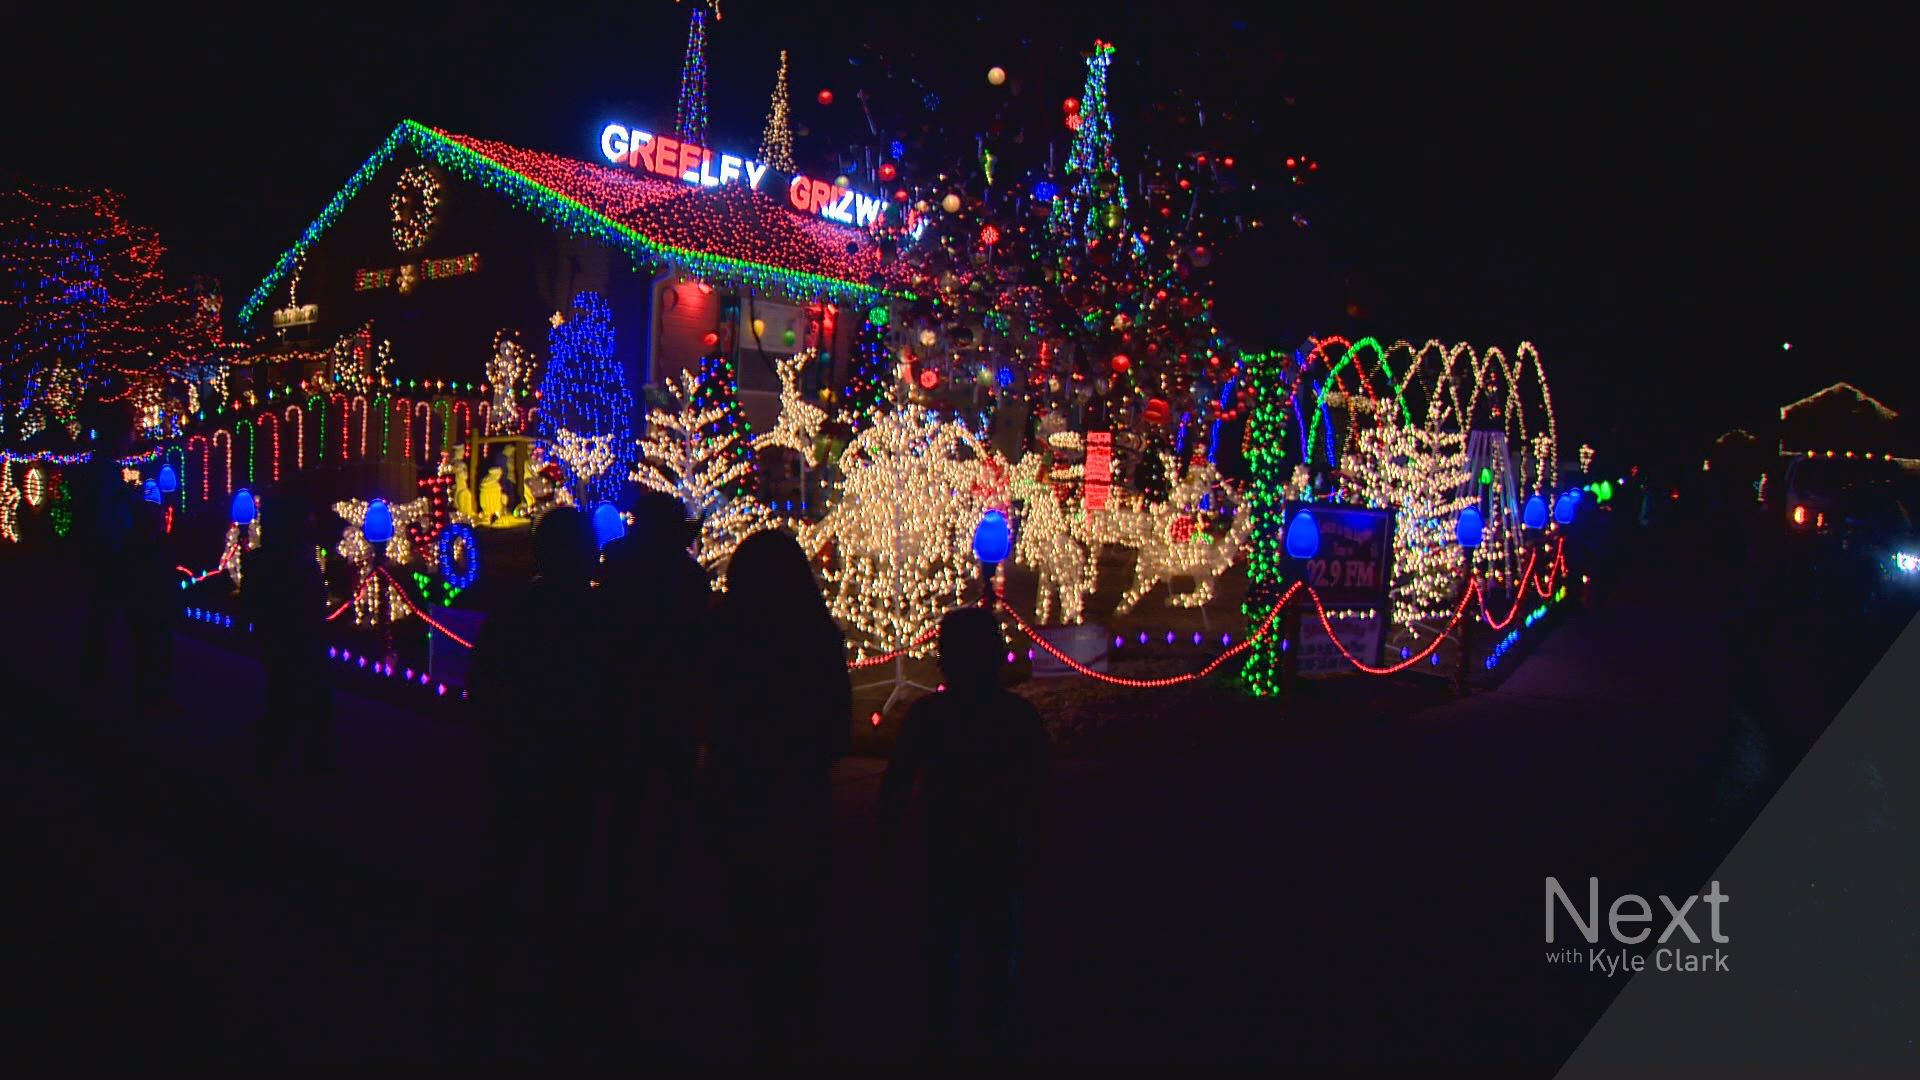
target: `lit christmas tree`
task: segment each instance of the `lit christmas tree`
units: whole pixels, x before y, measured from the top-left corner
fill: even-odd
[[[1098,39],[1087,61],[1087,77],[1078,108],[1075,135],[1065,169],[1071,185],[1053,204],[1051,223],[1055,233],[1077,247],[1117,233],[1124,226],[1127,196],[1113,144],[1112,123],[1107,96],[1107,73],[1115,47]]]
[[[716,22],[720,17],[718,0],[697,0],[692,8],[676,112],[676,135],[681,141],[701,146],[707,145],[708,116],[707,105],[706,8],[712,6]]]
[[[788,72],[788,53],[782,49],[777,77],[759,151],[761,161],[779,172],[792,173],[796,171],[793,155],[793,135],[791,129]]]
[[[701,383],[691,372],[680,372],[674,409],[650,411],[646,432],[640,442],[640,457],[629,478],[649,489],[669,494],[680,500],[689,517],[699,520],[700,531],[695,550],[696,559],[721,582],[726,564],[741,540],[772,525],[773,519],[767,508],[754,498],[735,494],[751,466],[751,458],[740,455],[738,433],[712,438],[704,433],[722,418],[719,407],[700,405]]]
[[[549,334],[549,361],[541,385],[542,402],[536,414],[538,435],[554,446],[564,429],[571,439],[589,439],[614,448],[631,446],[634,402],[621,367],[614,356],[614,328],[608,303],[598,293],[582,292],[574,299],[571,316],[553,327]],[[617,471],[607,470],[589,479],[576,476],[569,477],[583,488],[583,501],[589,504],[616,497],[620,483]]]
[[[733,483],[731,494],[744,494],[754,489],[755,461],[751,446],[751,437],[738,394],[737,372],[733,362],[717,352],[702,356],[692,406],[703,412],[712,412],[712,418],[701,427],[701,436],[710,442],[724,442],[728,453],[743,467]]]
[[[1463,433],[1443,430],[1444,414],[1431,427],[1399,423],[1398,404],[1389,397],[1372,403],[1377,415],[1359,434],[1357,456],[1349,465],[1359,495],[1370,505],[1396,510],[1391,591],[1393,624],[1410,628],[1418,621],[1447,618],[1459,593],[1462,552],[1455,537],[1459,511],[1477,501],[1466,487],[1467,458]]]
[[[196,302],[189,289],[168,287],[159,266],[165,250],[152,229],[130,223],[122,215],[123,197],[114,192],[24,185],[0,190],[0,280],[8,284],[0,299],[0,442],[16,443],[56,425],[74,432],[80,407],[90,397],[131,403],[143,428],[167,432],[179,417],[166,414],[167,384],[181,380],[186,370],[212,356],[220,340],[218,309]]]
[[[856,337],[848,380],[843,392],[842,404],[847,424],[853,431],[858,432],[871,424],[878,412],[891,398],[898,378],[895,360],[886,343],[886,327],[868,320],[862,320]]]

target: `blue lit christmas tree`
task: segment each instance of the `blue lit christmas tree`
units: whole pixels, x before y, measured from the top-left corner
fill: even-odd
[[[706,31],[706,8],[711,5],[716,20],[720,17],[718,0],[696,0],[692,7],[689,30],[676,111],[676,135],[682,141],[701,146],[707,145],[708,114],[707,107],[707,67],[705,53]]]
[[[611,311],[605,299],[595,292],[582,292],[575,297],[570,315],[549,332],[549,361],[541,383],[537,433],[552,446],[560,442],[562,429],[575,438],[596,440],[617,455],[625,456],[633,445],[634,400],[614,354],[615,334]],[[623,470],[604,465],[584,477],[574,463],[568,462],[569,478],[589,501],[611,500],[618,494]]]

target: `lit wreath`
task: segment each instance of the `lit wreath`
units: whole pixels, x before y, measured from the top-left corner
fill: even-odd
[[[465,590],[477,580],[480,564],[476,538],[472,528],[464,523],[453,523],[443,530],[440,536],[437,549],[439,568],[445,583],[455,589]]]
[[[390,198],[392,217],[392,237],[399,251],[410,252],[423,246],[434,224],[438,201],[438,182],[431,170],[424,166],[416,166],[403,171]]]

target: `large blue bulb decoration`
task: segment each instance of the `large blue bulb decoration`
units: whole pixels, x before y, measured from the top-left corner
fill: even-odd
[[[973,552],[982,563],[997,564],[1006,560],[1011,552],[1012,536],[1010,522],[1004,513],[997,509],[988,509],[975,529],[973,540]]]
[[[1285,551],[1290,558],[1298,560],[1310,560],[1317,555],[1320,544],[1320,536],[1317,523],[1310,509],[1301,509],[1295,515],[1287,527],[1285,538]]]
[[[230,517],[234,525],[242,527],[250,525],[257,518],[257,504],[249,489],[243,488],[235,492],[231,502]]]
[[[602,547],[615,540],[621,539],[626,534],[626,522],[619,510],[611,502],[600,502],[593,511],[592,522],[597,542]]]
[[[1527,501],[1522,512],[1522,526],[1529,529],[1538,530],[1546,528],[1548,521],[1548,510],[1544,496],[1535,492]]]
[[[156,480],[150,479],[144,482],[142,492],[144,501],[153,504],[161,504],[163,500],[163,495]]]
[[[362,525],[363,538],[370,544],[384,544],[392,539],[394,532],[394,521],[388,502],[383,499],[374,499],[367,508]]]
[[[1560,526],[1570,526],[1576,518],[1582,494],[1578,489],[1572,489],[1562,494],[1556,502],[1554,509],[1554,519]]]
[[[158,472],[158,486],[161,492],[169,495],[178,489],[178,480],[177,473],[171,464],[164,464]]]
[[[1477,507],[1470,506],[1461,510],[1456,527],[1456,539],[1461,547],[1470,550],[1476,549],[1481,545],[1484,532],[1484,520],[1481,513]]]

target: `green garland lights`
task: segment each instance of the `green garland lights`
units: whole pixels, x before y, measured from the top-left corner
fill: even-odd
[[[1291,387],[1283,367],[1289,355],[1285,350],[1245,354],[1241,369],[1252,398],[1246,440],[1250,477],[1240,512],[1253,515],[1255,523],[1248,547],[1249,590],[1241,608],[1250,627],[1263,624],[1283,590],[1283,555],[1287,400]],[[1254,696],[1271,696],[1280,693],[1281,634],[1267,634],[1251,643],[1241,677],[1245,686]]]

